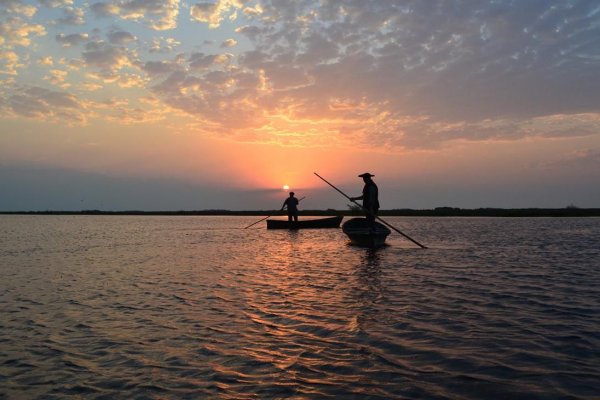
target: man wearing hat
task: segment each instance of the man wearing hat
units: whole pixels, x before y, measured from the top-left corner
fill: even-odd
[[[289,192],[289,197],[285,200],[281,209],[282,211],[287,205],[288,221],[290,222],[294,221],[295,222],[299,221],[298,220],[298,209],[297,207],[299,203],[298,199],[294,197],[295,193],[293,192]]]
[[[362,192],[362,196],[350,198],[350,200],[354,201],[359,200],[363,200],[362,206],[365,213],[367,221],[369,222],[371,226],[374,226],[374,222],[379,208],[380,207],[378,199],[378,188],[372,179],[373,175],[367,172],[358,176],[362,177],[365,184]]]

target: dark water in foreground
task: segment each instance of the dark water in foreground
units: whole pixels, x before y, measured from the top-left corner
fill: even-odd
[[[142,399],[220,398],[375,399],[421,398],[432,399],[552,399],[565,398],[598,399],[600,395],[600,219],[402,218],[386,218],[430,248],[423,251],[396,235],[389,238],[390,246],[375,251],[349,246],[342,230],[266,231],[262,222],[253,229],[239,229],[259,219],[254,217],[0,216],[0,399],[105,398]]]

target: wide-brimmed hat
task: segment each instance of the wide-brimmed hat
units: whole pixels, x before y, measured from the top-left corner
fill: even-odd
[[[365,173],[364,173],[360,175],[357,176],[360,177],[370,177],[368,178],[372,177],[376,176],[371,174],[367,172]]]

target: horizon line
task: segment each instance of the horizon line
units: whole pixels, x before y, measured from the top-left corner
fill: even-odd
[[[384,216],[522,216],[600,216],[600,208],[595,207],[589,208],[583,208],[572,206],[551,208],[527,207],[512,208],[492,207],[469,208],[449,207],[445,206],[426,209],[400,208],[396,209],[381,209],[378,214]],[[0,215],[118,215],[161,216],[256,216],[268,215],[273,217],[288,215],[279,209],[253,210],[206,209],[200,210],[152,210],[148,211],[138,210],[111,210],[85,209],[83,210],[40,210],[0,211]],[[326,208],[328,209],[307,209],[299,211],[300,216],[318,216],[334,214],[348,216],[360,216],[364,214],[359,210]]]

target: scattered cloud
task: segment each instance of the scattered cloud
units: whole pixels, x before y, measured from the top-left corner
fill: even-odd
[[[66,89],[72,85],[66,80],[68,72],[63,70],[54,69],[49,71],[48,75],[46,75],[43,79],[49,82],[53,85]]]
[[[67,7],[62,9],[63,15],[57,19],[56,23],[63,25],[85,25],[85,17],[84,10],[80,8]]]
[[[428,117],[394,119],[383,118],[379,121],[374,121],[372,126],[360,132],[360,141],[365,144],[370,143],[382,147],[431,148],[435,148],[456,142],[508,142],[522,140],[528,138],[547,138],[562,139],[596,135],[600,130],[600,115],[593,113],[579,114],[552,115],[528,119],[490,119],[474,122],[437,122]]]
[[[111,110],[111,114],[109,115],[109,119],[126,125],[140,124],[145,123],[154,123],[165,119],[165,114],[158,109],[154,109],[148,110],[140,108],[122,107],[116,107]]]
[[[8,97],[6,106],[14,115],[54,122],[61,120],[71,124],[85,124],[90,115],[85,102],[74,95],[64,91],[58,91],[35,86],[26,86],[21,88]]]
[[[226,17],[230,20],[236,19],[237,14],[237,10],[243,8],[245,2],[241,0],[218,0],[213,2],[201,2],[193,5],[190,10],[190,15],[193,21],[205,23],[211,28],[218,28]]]
[[[40,4],[47,7],[54,8],[62,7],[67,6],[72,6],[73,4],[73,0],[38,0]]]
[[[592,120],[581,121],[579,115],[589,113],[597,116],[600,93],[596,70],[600,60],[591,55],[599,49],[590,39],[593,31],[598,33],[598,13],[590,3],[578,2],[563,5],[479,3],[473,7],[456,8],[454,2],[441,2],[437,4],[380,2],[366,4],[362,2],[328,2],[318,6],[308,1],[282,4],[264,1],[259,23],[240,27],[236,30],[253,42],[255,49],[240,55],[241,66],[255,73],[264,70],[265,80],[274,91],[262,99],[263,104],[294,104],[287,111],[290,118],[311,118],[326,121],[337,118],[362,121],[362,127],[341,125],[338,132],[341,137],[357,136],[365,145],[374,144],[390,147],[432,147],[459,140],[515,140],[530,136],[562,137],[597,133],[597,123]],[[327,107],[332,99],[367,104],[361,109]],[[572,122],[573,127],[559,127],[555,116]],[[581,74],[572,74],[575,67]]]
[[[89,37],[88,33],[78,33],[70,34],[66,35],[61,33],[56,35],[56,41],[60,43],[64,46],[67,47],[79,45],[88,41]]]
[[[152,42],[149,49],[149,53],[169,53],[173,51],[177,46],[182,43],[173,38],[166,38],[160,37],[158,38],[153,38]]]
[[[144,101],[140,102],[142,106],[133,106],[128,100],[115,98],[111,98],[94,104],[96,109],[103,113],[108,120],[126,125],[140,124],[145,123],[156,122],[164,119],[170,111],[164,107],[160,108],[160,104],[153,103]]]
[[[22,46],[26,47],[31,45],[33,37],[42,36],[46,35],[46,30],[42,25],[29,23],[21,18],[19,17],[7,17],[4,21],[0,20],[0,45],[7,47]]]
[[[262,6],[258,3],[253,7],[244,7],[243,10],[243,14],[247,17],[255,17],[260,16],[263,12]]]
[[[122,46],[135,41],[137,38],[132,34],[128,32],[118,30],[120,31],[113,31],[109,32],[107,36],[110,43],[116,45],[120,45]]]
[[[116,17],[133,21],[140,22],[152,29],[161,31],[176,28],[177,24],[177,17],[179,13],[179,0],[113,0],[115,1],[99,2],[93,3],[90,7],[96,16],[101,17]]]
[[[149,61],[144,64],[143,69],[146,73],[152,77],[160,76],[163,75],[163,76],[174,72],[179,69],[178,64],[170,61]]]
[[[231,39],[231,38],[222,42],[221,47],[224,48],[228,48],[236,46],[238,42],[234,39]]]
[[[600,43],[596,38],[600,33],[598,6],[589,1],[547,2],[475,2],[467,6],[456,1],[316,1],[228,0],[200,1],[190,5],[186,28],[161,37],[155,32],[177,28],[177,20],[182,3],[178,0],[107,0],[91,2],[88,8],[78,8],[69,0],[39,0],[40,10],[50,6],[54,14],[61,12],[60,25],[47,27],[57,41],[71,57],[60,61],[28,52],[46,33],[37,8],[18,0],[0,0],[5,15],[0,16],[0,73],[18,80],[18,72],[32,60],[45,67],[40,84],[96,90],[104,84],[141,89],[168,107],[210,125],[213,133],[243,140],[296,143],[298,137],[305,137],[305,144],[321,145],[323,140],[384,149],[437,148],[460,142],[515,141],[533,137],[547,140],[598,135],[600,108]],[[109,19],[112,24],[84,33],[60,32],[62,25],[84,25],[92,16]],[[186,37],[193,27],[204,33],[207,26],[219,35]],[[128,109],[123,120],[144,120],[141,112]],[[75,76],[85,76],[85,82],[68,82]]]
[[[20,62],[20,58],[14,51],[6,50],[0,50],[0,74],[13,75],[17,75],[17,69],[24,66]]]
[[[112,45],[102,41],[97,41],[95,42],[89,42],[86,46],[85,51],[82,53],[82,57],[87,67],[97,69],[103,72],[107,72],[114,73],[122,68],[132,66],[136,63],[135,59],[135,55],[124,47]]]
[[[193,53],[189,58],[189,67],[193,70],[205,70],[210,68],[214,66],[226,64],[230,62],[233,56],[229,54],[215,54]]]
[[[44,66],[51,66],[54,64],[52,56],[46,56],[38,59],[38,64]]]
[[[35,6],[24,4],[19,0],[0,0],[0,5],[7,13],[14,14],[20,14],[27,17],[31,17],[37,13],[37,9]]]
[[[61,58],[59,61],[60,64],[65,66],[67,68],[74,71],[80,71],[85,68],[85,63],[83,60],[79,59],[69,59]]]
[[[86,92],[91,92],[99,90],[105,87],[101,84],[96,82],[85,82],[78,85],[78,88]]]

